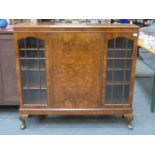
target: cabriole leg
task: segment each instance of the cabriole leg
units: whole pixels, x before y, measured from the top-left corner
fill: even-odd
[[[26,118],[28,118],[28,115],[22,114],[22,116],[21,114],[19,118],[21,122],[20,129],[24,130],[26,127]]]
[[[126,114],[123,116],[127,119],[128,127],[129,129],[133,129],[132,123],[133,117],[134,119],[133,114]]]

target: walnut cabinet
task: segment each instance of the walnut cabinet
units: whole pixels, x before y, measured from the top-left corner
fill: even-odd
[[[25,120],[28,116],[35,115],[120,115],[125,116],[128,121],[128,127],[131,128],[131,123],[133,116],[133,109],[132,105],[135,73],[135,68],[137,52],[137,45],[138,27],[133,25],[67,25],[63,24],[43,25],[45,24],[27,25],[22,24],[14,27],[14,33],[16,52],[16,63],[18,79],[18,84],[20,95],[20,119],[22,122],[21,128],[25,128]]]

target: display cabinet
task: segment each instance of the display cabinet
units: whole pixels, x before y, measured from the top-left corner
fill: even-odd
[[[133,118],[133,111],[132,104],[134,84],[135,69],[137,48],[138,27],[133,25],[86,25],[58,24],[48,25],[39,23],[40,24],[22,24],[14,27],[14,33],[16,52],[16,59],[19,91],[20,93],[20,119],[22,123],[21,128],[25,128],[25,121],[28,116],[39,115],[45,116],[46,115],[115,115],[124,116],[128,121],[128,127],[132,128],[131,122]]]

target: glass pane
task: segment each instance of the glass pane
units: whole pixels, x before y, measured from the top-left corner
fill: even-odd
[[[27,57],[32,58],[37,58],[38,56],[38,55],[37,51],[33,50],[29,51],[27,51]]]
[[[38,68],[39,62],[38,64],[38,60],[34,59],[36,60],[32,59],[28,59],[30,60],[27,60],[28,66],[28,68],[33,69],[34,69]]]
[[[24,50],[20,50],[20,57],[25,58],[26,56],[26,51]]]
[[[110,40],[108,42],[108,48],[114,48],[114,39]]]
[[[20,60],[21,69],[23,70],[26,69],[27,65],[27,60],[25,59],[21,59],[23,60]]]
[[[45,104],[47,103],[47,91],[45,90],[41,90],[42,96],[42,103]]]
[[[31,89],[32,90],[29,90],[30,104],[41,104],[41,95],[40,90],[36,90],[35,88],[35,90]]]
[[[114,67],[117,68],[124,68],[125,66],[125,60],[123,59],[115,59]]]
[[[119,51],[115,51],[115,56],[113,57],[118,58],[125,58],[126,54],[126,51],[125,50],[121,51],[117,50]]]
[[[126,39],[124,38],[116,38],[116,48],[126,48]]]
[[[126,68],[131,68],[132,60],[133,59],[127,59],[126,62]]]
[[[22,71],[21,74],[22,81],[22,85],[23,87],[27,87],[28,85],[27,72],[26,71]]]
[[[30,37],[26,39],[26,48],[37,48],[37,39]]]
[[[111,70],[109,71],[108,69],[107,74],[107,81],[110,82],[112,81],[112,71]]]
[[[107,85],[106,88],[106,104],[107,104],[111,103],[111,99],[112,87],[111,85]]]
[[[113,88],[113,94],[112,103],[115,104],[120,104],[121,102],[122,97],[123,87],[122,85],[114,85]]]
[[[114,51],[108,50],[108,58],[113,58],[114,56]]]
[[[41,51],[43,50],[39,51],[39,56],[40,58],[44,58],[45,56],[45,51]]]
[[[46,72],[44,71],[40,71],[40,75],[41,77],[40,78],[41,82],[41,86],[42,88],[46,88]]]
[[[23,90],[23,96],[22,94],[23,98],[23,104],[29,104],[29,95],[28,90]]]
[[[37,70],[35,71],[28,71],[28,77],[29,87],[34,87],[39,88],[39,71]]]
[[[126,82],[130,82],[130,75],[131,71],[130,70],[126,70],[125,80]]]
[[[123,82],[124,80],[124,74],[123,70],[118,70],[120,71],[114,71],[114,81],[117,82]]]
[[[128,51],[126,57],[128,58],[132,58],[132,54],[133,52],[132,51]]]
[[[128,39],[128,46],[127,47],[132,49],[133,47],[133,41]]]
[[[107,62],[107,66],[108,68],[112,68],[113,66],[113,60],[112,59],[108,59]]]
[[[40,60],[40,68],[45,68],[45,60]]]
[[[125,85],[124,88],[124,94],[122,100],[123,103],[128,103],[129,95],[129,85]]]
[[[25,39],[22,39],[18,41],[19,48],[25,48]]]

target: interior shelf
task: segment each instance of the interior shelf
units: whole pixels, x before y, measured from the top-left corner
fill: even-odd
[[[131,83],[129,82],[120,82],[122,81],[118,82],[112,81],[114,82],[107,82],[107,85],[129,85]]]
[[[40,69],[36,68],[21,68],[21,71],[36,71],[40,70],[41,71],[45,71],[47,69],[43,68],[38,68]]]
[[[34,89],[38,90],[41,89],[42,90],[46,90],[48,88],[44,87],[41,87],[41,88],[37,86],[31,86],[27,87],[29,86],[24,86],[23,89],[26,90],[31,89],[36,90]]]
[[[126,60],[124,59],[128,60],[132,60],[132,58],[108,58],[108,60],[114,60],[112,59],[117,60],[122,60],[120,59]]]
[[[130,51],[134,49],[123,48],[125,49],[119,48],[108,48],[108,50],[115,51],[119,50],[120,51]]]
[[[39,60],[45,60],[45,58],[41,58],[37,57],[38,58],[30,57],[20,57],[21,60],[32,60],[30,59]]]
[[[21,50],[22,52],[22,50],[26,51],[30,51],[34,50],[38,51],[41,50],[42,51],[46,49],[43,48],[19,48],[19,50]]]
[[[126,69],[122,68],[107,68],[107,71],[120,71],[131,70],[131,68],[124,68]]]

